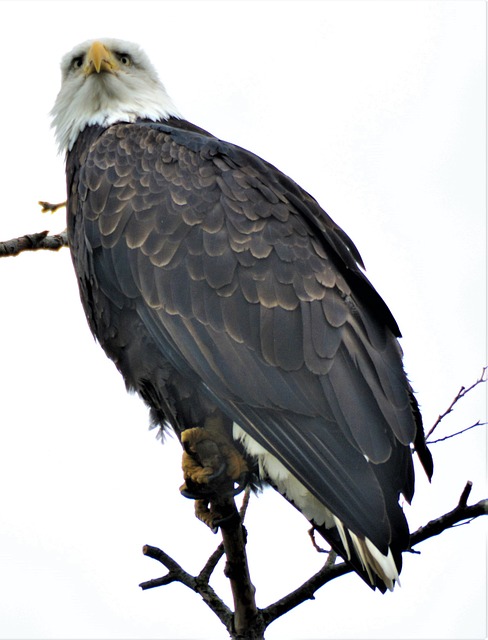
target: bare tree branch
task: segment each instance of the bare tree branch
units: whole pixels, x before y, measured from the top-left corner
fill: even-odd
[[[143,583],[140,585],[143,590],[149,589],[158,586],[169,584],[176,581],[181,583],[188,587],[193,589],[195,585],[195,578],[189,574],[173,559],[161,549],[147,545],[143,546],[143,554],[158,561],[168,569],[169,573],[163,577]]]
[[[411,547],[412,547],[430,538],[436,536],[462,522],[467,523],[482,515],[488,515],[488,499],[483,499],[474,505],[468,506],[466,504],[472,485],[468,482],[462,493],[457,506],[451,511],[429,522],[410,535]]]
[[[349,565],[344,562],[335,563],[337,556],[335,552],[331,551],[327,560],[324,565],[317,573],[295,590],[269,606],[262,610],[263,621],[266,627],[278,618],[290,611],[307,600],[313,600],[315,592],[323,586],[334,579],[351,572],[352,570]]]
[[[251,640],[261,640],[264,629],[261,629],[258,620],[258,611],[255,600],[255,589],[251,581],[246,552],[246,540],[247,536],[236,508],[233,498],[225,505],[230,513],[220,527],[221,531],[226,558],[226,564],[224,572],[230,583],[234,602],[234,628],[236,639],[241,637]],[[223,506],[218,504],[221,511]]]
[[[44,231],[31,234],[5,241],[0,241],[0,257],[7,257],[16,256],[25,251],[46,250],[58,250],[62,247],[68,246],[67,233],[65,229],[62,233],[54,235],[48,235],[49,231]],[[59,209],[66,206],[66,201],[54,204],[46,201],[39,201],[42,213],[53,213]]]
[[[224,625],[233,640],[264,640],[264,630],[275,620],[309,599],[313,599],[318,589],[335,579],[352,571],[346,562],[336,563],[337,555],[330,551],[324,566],[314,575],[292,592],[263,609],[256,608],[255,591],[250,578],[246,550],[246,533],[243,522],[249,499],[248,489],[239,514],[233,499],[227,499],[217,502],[218,510],[225,515],[220,525],[223,540],[209,558],[198,575],[194,576],[185,571],[174,559],[161,549],[147,545],[142,549],[145,555],[163,564],[167,571],[164,576],[141,583],[140,587],[144,590],[179,582],[198,594]],[[471,506],[466,505],[473,485],[468,481],[454,509],[422,526],[410,536],[410,552],[417,553],[413,548],[420,543],[460,524],[467,524],[480,516],[488,514],[488,500],[484,499]],[[68,245],[66,230],[56,235],[48,235],[48,230],[24,236],[0,243],[0,257],[19,255],[21,252],[45,249],[56,250]],[[229,579],[234,599],[234,613],[224,602],[210,585],[209,581],[224,554],[227,560],[224,572]],[[427,434],[427,439],[461,399],[480,384],[487,381],[485,366],[480,377],[470,386],[461,388],[447,409],[438,418]],[[478,420],[475,424],[442,438],[427,443],[431,444],[446,440],[486,423]],[[52,204],[40,201],[43,211],[54,212],[66,203]],[[322,551],[315,542],[312,529],[310,535],[317,549]]]
[[[165,576],[139,584],[143,590],[167,585],[173,582],[179,582],[198,593],[226,627],[232,639],[262,640],[264,631],[255,601],[255,590],[250,578],[245,547],[247,535],[242,523],[249,501],[250,490],[246,490],[240,512],[238,512],[233,498],[227,498],[218,502],[216,506],[222,520],[220,526],[222,542],[206,562],[203,568],[196,577],[189,574],[172,558],[160,549],[147,545],[143,549],[144,554],[162,563],[169,570]],[[224,603],[209,584],[210,577],[225,552],[226,561],[224,573],[229,580],[234,600],[234,614]]]
[[[345,562],[334,564],[335,554],[326,561],[323,568],[297,589],[262,611],[264,621],[267,626],[275,620],[308,599],[313,599],[315,591],[334,579],[353,571]],[[470,522],[479,516],[488,514],[488,500],[482,500],[476,504],[468,507],[467,502],[473,484],[468,481],[455,508],[451,512],[431,521],[411,534],[410,538],[412,547],[453,527],[461,522]]]
[[[432,427],[426,435],[426,441],[429,437],[439,425],[444,418],[450,413],[452,412],[457,402],[463,398],[467,394],[474,389],[478,385],[487,381],[486,373],[488,367],[484,366],[481,375],[470,387],[466,388],[462,386],[453,400],[447,409],[441,414],[440,414]],[[477,424],[472,426],[478,426]],[[427,444],[431,444],[428,441]]]
[[[154,547],[144,547],[144,553],[163,563],[170,572],[165,576],[139,585],[144,589],[168,584],[174,581],[178,581],[200,594],[206,603],[216,614],[226,627],[232,639],[256,640],[264,638],[264,631],[272,622],[307,600],[314,599],[314,595],[321,587],[335,579],[353,571],[345,562],[336,563],[336,554],[331,552],[323,567],[314,575],[295,590],[264,609],[257,609],[255,617],[250,620],[247,629],[238,631],[233,624],[234,615],[208,584],[208,580],[222,554],[223,547],[222,543],[211,556],[197,578],[191,576],[177,563],[165,553]],[[488,515],[488,498],[468,507],[467,502],[473,484],[468,481],[455,508],[451,511],[429,522],[410,535],[410,551],[416,553],[412,548],[422,542],[462,523],[466,524],[483,515]]]
[[[228,630],[232,630],[232,625],[233,613],[226,604],[222,601],[209,584],[207,580],[201,580],[189,574],[174,560],[170,556],[160,549],[146,544],[143,548],[143,554],[160,562],[169,570],[168,574],[160,578],[141,583],[139,586],[144,590],[166,585],[176,581],[183,584],[200,595],[204,601],[215,614]]]
[[[44,231],[16,238],[6,241],[0,242],[0,257],[7,257],[16,256],[25,251],[48,250],[56,251],[63,247],[68,246],[67,234],[66,230],[61,233],[54,235],[48,235],[49,231]]]

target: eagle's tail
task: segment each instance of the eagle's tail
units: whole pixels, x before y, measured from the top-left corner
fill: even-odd
[[[330,544],[334,551],[350,564],[357,574],[373,589],[378,588],[383,594],[388,590],[393,591],[395,584],[400,585],[399,574],[401,570],[401,555],[394,558],[392,550],[388,548],[388,554],[384,556],[368,538],[361,539],[343,525],[338,518],[332,515],[335,525],[328,528],[324,525],[314,525],[314,529]]]
[[[259,477],[269,483],[303,514],[332,547],[365,581],[373,589],[377,588],[384,593],[387,589],[392,590],[399,579],[402,563],[401,553],[408,545],[409,536],[407,524],[400,506],[396,503],[396,509],[390,514],[392,531],[393,546],[386,549],[386,556],[366,537],[361,537],[345,526],[343,522],[326,507],[296,478],[284,466],[277,458],[268,452],[242,429],[234,423],[233,433],[235,440],[241,443],[244,449],[257,463]]]

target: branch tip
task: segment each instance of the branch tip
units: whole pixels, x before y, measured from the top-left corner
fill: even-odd
[[[477,386],[482,383],[487,382],[487,374],[488,366],[483,366],[482,372],[480,376],[472,385],[468,387],[462,386],[453,400],[447,409],[441,414],[438,417],[434,424],[428,432],[425,437],[426,441],[441,422],[448,414],[452,412],[455,405],[460,400],[465,396]],[[472,426],[479,426],[477,424]]]
[[[59,203],[54,204],[49,202],[43,201],[39,201],[38,203],[41,207],[41,213],[53,213],[58,210],[58,209],[66,206],[66,201]]]
[[[458,506],[459,508],[463,508],[467,506],[467,501],[471,492],[473,484],[472,482],[468,480],[459,499]]]

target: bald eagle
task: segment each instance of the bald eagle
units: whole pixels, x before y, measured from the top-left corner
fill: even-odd
[[[172,428],[184,444],[188,433],[211,434],[211,425],[219,425],[221,434],[243,459],[245,468],[276,489],[296,507],[372,588],[392,589],[401,570],[401,555],[409,546],[409,529],[398,499],[411,500],[414,493],[413,446],[430,478],[434,465],[425,444],[420,412],[403,368],[398,326],[383,300],[366,278],[361,257],[352,241],[307,192],[269,163],[246,150],[214,136],[181,117],[144,52],[135,44],[106,38],[78,45],[62,59],[62,85],[51,114],[59,146],[66,154],[68,237],[83,306],[93,335],[122,374],[129,390],[135,390],[150,407],[152,422],[162,429]],[[223,470],[211,467],[201,485],[219,476]],[[196,454],[192,463],[204,466]]]

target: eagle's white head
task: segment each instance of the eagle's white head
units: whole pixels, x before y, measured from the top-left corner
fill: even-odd
[[[139,118],[145,118],[156,121],[166,119],[171,116],[180,116],[147,56],[137,44],[115,39],[88,40],[77,46],[63,57],[61,64],[62,78],[62,85],[51,113],[60,151],[70,150],[80,133],[88,126],[95,125],[108,126],[116,122],[132,122]]]

